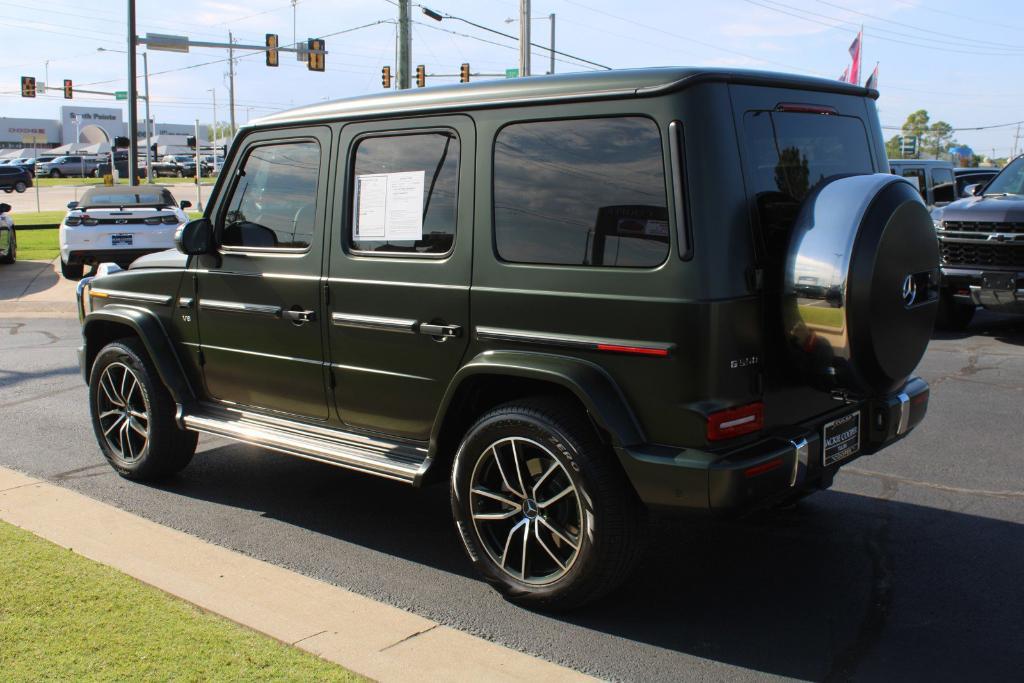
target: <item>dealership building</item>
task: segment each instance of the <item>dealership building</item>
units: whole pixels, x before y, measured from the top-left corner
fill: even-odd
[[[56,119],[44,119],[0,117],[0,156],[27,156],[34,149],[59,149],[63,152],[109,151],[109,143],[118,137],[127,135],[127,125],[123,119],[125,113],[119,108],[111,108],[65,105],[60,108],[60,117]],[[151,122],[150,136],[186,136],[194,134],[194,126],[187,124],[171,124]],[[144,135],[144,119],[139,122],[141,139]]]

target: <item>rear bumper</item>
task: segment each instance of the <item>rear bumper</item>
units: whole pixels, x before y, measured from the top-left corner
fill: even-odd
[[[84,264],[89,265],[109,262],[121,264],[127,264],[144,255],[166,250],[167,246],[158,248],[136,249],[115,249],[80,251],[68,251],[66,259],[62,256],[67,264],[72,265]]]
[[[1024,314],[1024,271],[989,271],[961,268],[942,268],[942,286],[950,292],[957,303],[978,305],[997,312],[1013,314]],[[1001,276],[998,288],[989,278],[994,272]],[[1009,287],[1006,277],[1013,283]],[[1020,249],[1024,256],[1024,248]]]
[[[929,395],[928,383],[914,377],[898,392],[886,397],[849,405],[828,415],[766,437],[753,444],[722,453],[709,453],[690,449],[679,451],[659,447],[619,448],[615,449],[625,470],[642,500],[655,510],[707,510],[721,512],[750,510],[830,486],[836,470],[861,456],[874,453],[907,435],[925,417]],[[828,466],[823,464],[822,447],[823,427],[827,422],[856,410],[860,411],[860,453]]]

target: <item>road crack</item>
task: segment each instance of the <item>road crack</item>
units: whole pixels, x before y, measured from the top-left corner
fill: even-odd
[[[439,624],[434,624],[428,628],[414,633],[391,644],[379,650],[379,652],[383,652],[409,641],[410,640],[429,632],[439,626]]]

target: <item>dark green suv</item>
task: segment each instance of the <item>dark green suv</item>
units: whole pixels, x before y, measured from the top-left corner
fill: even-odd
[[[128,270],[83,282],[78,291],[84,331],[80,356],[99,446],[120,475],[141,481],[166,476],[188,465],[200,431],[411,484],[449,480],[455,524],[471,561],[505,596],[536,607],[570,607],[598,597],[626,578],[642,546],[648,512],[749,512],[785,503],[830,485],[837,468],[907,435],[927,412],[928,384],[911,376],[928,343],[936,309],[938,253],[932,223],[915,187],[888,171],[873,91],[833,81],[735,70],[668,68],[532,78],[386,94],[306,107],[265,118],[240,130],[203,218],[185,225],[176,236],[179,251],[147,256]]]

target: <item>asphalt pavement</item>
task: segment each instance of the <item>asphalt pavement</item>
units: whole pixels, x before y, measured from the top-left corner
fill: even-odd
[[[0,463],[215,543],[416,612],[430,619],[604,678],[626,680],[748,680],[778,677],[816,680],[1018,680],[1024,659],[1024,466],[1024,321],[981,313],[967,334],[936,337],[918,371],[933,387],[929,416],[906,441],[845,467],[830,491],[818,493],[791,509],[748,520],[664,520],[657,522],[644,562],[628,584],[602,602],[565,616],[535,613],[509,605],[473,575],[453,529],[444,485],[420,490],[204,436],[191,467],[157,488],[117,478],[101,456],[89,423],[85,388],[73,359],[79,333],[76,320],[0,316]]]

